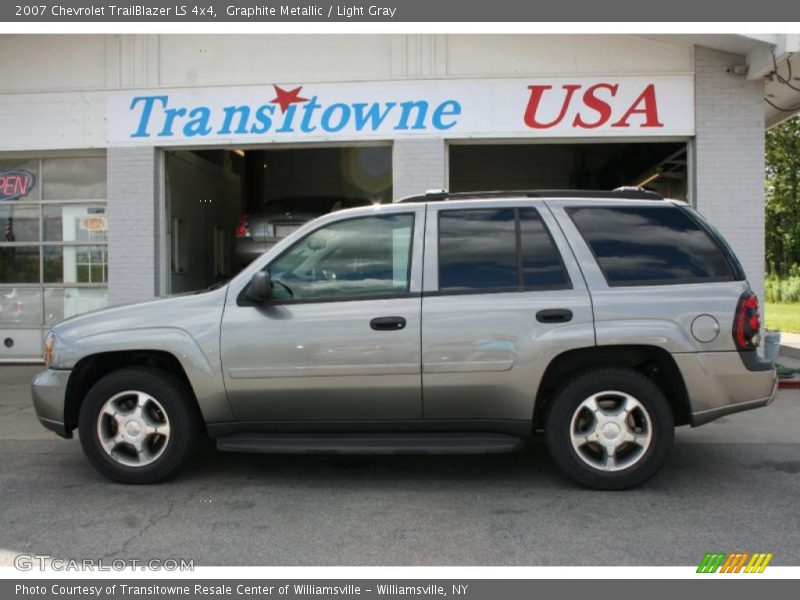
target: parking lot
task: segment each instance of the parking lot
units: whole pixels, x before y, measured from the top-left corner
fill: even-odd
[[[65,558],[193,559],[197,565],[696,565],[707,551],[774,552],[773,565],[797,565],[800,559],[800,391],[781,391],[775,403],[766,409],[730,416],[701,428],[678,430],[674,451],[661,473],[640,488],[624,492],[596,492],[575,487],[552,467],[541,440],[535,440],[526,451],[516,455],[347,458],[218,454],[210,444],[177,479],[155,486],[124,486],[102,479],[83,457],[78,439],[62,440],[39,426],[30,403],[28,383],[39,367],[4,366],[0,374],[0,564],[11,564],[16,553],[33,553]]]

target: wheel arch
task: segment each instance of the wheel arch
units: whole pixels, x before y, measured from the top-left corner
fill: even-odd
[[[538,388],[534,404],[533,425],[534,430],[539,429],[543,426],[547,406],[562,383],[582,371],[593,368],[612,367],[625,367],[635,369],[653,381],[664,394],[670,405],[677,426],[691,423],[691,411],[687,389],[679,368],[670,353],[660,347],[645,345],[605,345],[568,350],[553,358],[545,371]]]
[[[80,408],[89,390],[101,379],[112,372],[128,367],[136,366],[160,369],[177,377],[186,387],[190,394],[191,402],[201,415],[202,410],[193,386],[184,368],[176,356],[166,351],[141,349],[101,352],[84,357],[77,362],[72,370],[66,389],[64,418],[66,431],[72,431],[77,427]]]

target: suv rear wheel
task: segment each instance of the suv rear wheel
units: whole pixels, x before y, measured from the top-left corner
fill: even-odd
[[[555,463],[571,478],[582,484],[596,489],[611,490],[630,488],[648,480],[662,466],[671,448],[674,436],[674,420],[669,404],[660,389],[649,379],[633,369],[605,368],[583,372],[565,385],[558,391],[547,412],[545,426],[546,445]]]
[[[163,370],[134,367],[112,372],[101,379],[92,387],[81,406],[79,417],[80,440],[85,453],[94,467],[102,474],[115,481],[134,484],[154,483],[168,477],[178,470],[192,450],[199,437],[201,428],[191,395],[185,384],[172,374]]]

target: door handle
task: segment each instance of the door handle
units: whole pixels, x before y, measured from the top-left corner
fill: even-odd
[[[373,330],[380,331],[391,331],[403,329],[406,325],[406,319],[398,316],[389,316],[374,318],[370,321],[370,326]]]
[[[536,313],[536,320],[542,323],[559,323],[568,322],[572,319],[573,315],[572,311],[568,309],[544,309],[546,310],[541,310]]]

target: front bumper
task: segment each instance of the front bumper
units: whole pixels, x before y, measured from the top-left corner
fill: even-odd
[[[681,353],[673,355],[683,377],[690,401],[692,426],[699,426],[726,415],[765,406],[774,400],[778,387],[777,372],[772,364],[752,357],[743,358],[738,352],[711,352],[707,353]]]
[[[48,369],[37,374],[32,381],[31,388],[34,407],[40,422],[43,426],[66,438],[72,438],[72,432],[66,428],[65,419],[66,392],[71,370],[64,370]]]

